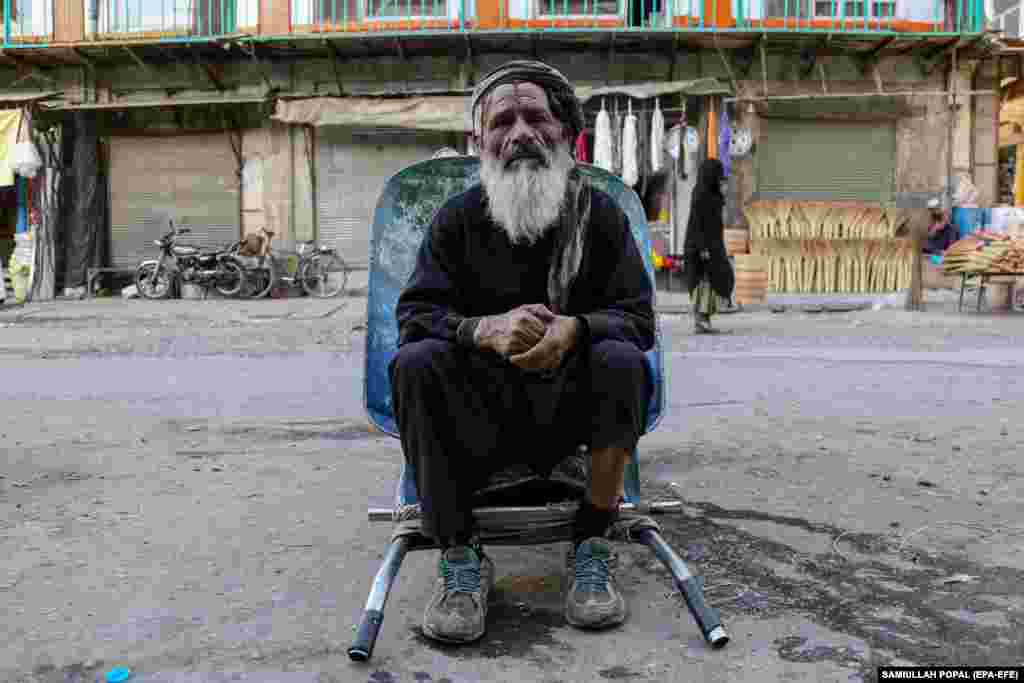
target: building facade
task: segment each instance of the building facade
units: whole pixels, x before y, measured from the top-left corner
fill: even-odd
[[[528,56],[546,60],[566,72],[586,102],[589,127],[601,107],[638,113],[647,140],[654,110],[661,110],[666,134],[678,131],[675,154],[642,144],[643,166],[636,184],[664,251],[679,250],[695,165],[700,158],[731,154],[720,145],[722,127],[751,135],[750,149],[731,158],[730,225],[749,228],[749,205],[771,201],[855,203],[885,207],[920,206],[931,197],[949,195],[956,174],[968,174],[984,197],[995,201],[997,186],[998,87],[1001,65],[985,26],[992,10],[977,0],[419,0],[6,0],[0,106],[28,111],[36,130],[89,131],[71,123],[81,116],[93,122],[95,140],[64,141],[68,151],[96,144],[94,171],[103,199],[86,211],[74,195],[55,220],[77,225],[85,221],[104,246],[89,257],[98,264],[131,269],[170,222],[193,229],[194,242],[217,247],[265,225],[285,244],[313,238],[336,245],[353,264],[367,262],[369,228],[378,194],[389,175],[446,147],[471,152],[464,109],[475,80],[506,59]],[[67,255],[82,240],[58,238],[67,226],[55,227],[59,251]],[[81,155],[69,188],[80,186],[87,155]]]

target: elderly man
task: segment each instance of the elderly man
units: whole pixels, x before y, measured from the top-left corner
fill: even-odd
[[[651,380],[643,352],[654,345],[652,289],[624,212],[606,195],[587,184],[576,169],[570,145],[583,127],[581,107],[564,75],[542,62],[516,61],[497,69],[479,83],[471,100],[475,140],[481,156],[481,184],[448,201],[435,216],[419,252],[415,269],[398,303],[399,350],[390,368],[394,405],[405,457],[416,467],[423,531],[442,547],[436,589],[423,615],[423,634],[444,642],[471,642],[483,636],[494,568],[475,538],[471,515],[472,497],[494,473],[519,463],[545,476],[581,443],[589,446],[591,475],[588,494],[579,511],[569,562],[571,586],[566,598],[565,617],[575,627],[596,628],[621,624],[626,617],[626,605],[611,576],[612,551],[605,537],[616,516],[627,461],[644,429]]]

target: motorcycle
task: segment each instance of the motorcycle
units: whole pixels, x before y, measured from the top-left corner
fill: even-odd
[[[160,259],[142,261],[136,270],[135,282],[140,296],[149,299],[166,299],[182,283],[195,284],[208,290],[211,286],[224,297],[236,297],[245,287],[245,274],[233,255],[226,250],[202,251],[198,247],[177,244],[178,236],[192,232],[186,228],[176,229],[170,221],[171,231],[152,243],[161,250]]]

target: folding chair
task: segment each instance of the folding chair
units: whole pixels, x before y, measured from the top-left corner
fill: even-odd
[[[394,313],[397,301],[412,272],[418,249],[436,211],[449,198],[478,182],[479,161],[472,157],[447,157],[417,163],[396,174],[387,183],[375,210],[370,258],[364,388],[364,406],[373,425],[395,438],[399,433],[393,412],[388,366],[397,351],[398,331]],[[530,545],[571,540],[574,513],[586,490],[587,462],[583,449],[569,454],[547,480],[519,467],[498,474],[475,498],[478,503],[473,512],[483,545]],[[411,465],[404,462],[396,489],[394,509],[369,509],[369,520],[396,523],[391,544],[376,575],[349,656],[356,662],[371,658],[387,599],[406,552],[438,547],[419,533],[417,479]],[[704,602],[701,583],[660,535],[658,525],[647,515],[682,511],[679,501],[641,505],[637,456],[635,451],[625,477],[625,502],[620,509],[622,540],[646,544],[667,568],[709,645],[717,649],[730,640],[716,612]],[[645,213],[637,195],[616,177],[594,166],[581,166],[587,180],[617,201],[627,215],[653,284],[654,272]],[[660,332],[655,347],[646,354],[654,379],[645,432],[653,430],[662,416],[664,405],[664,375]]]

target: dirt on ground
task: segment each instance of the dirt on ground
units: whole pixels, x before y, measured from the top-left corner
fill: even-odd
[[[365,520],[368,505],[388,505],[402,455],[398,444],[369,425],[361,409],[365,299],[159,302],[107,300],[42,303],[0,309],[0,453],[0,681],[91,682],[115,665],[130,666],[135,682],[471,681],[869,681],[881,664],[1018,665],[1024,657],[1024,523],[1021,519],[1024,385],[1024,316],[957,312],[947,304],[917,315],[890,308],[837,313],[769,310],[719,316],[722,335],[694,336],[687,315],[661,315],[668,382],[663,420],[640,444],[644,498],[683,500],[684,514],[659,518],[666,537],[703,579],[708,601],[719,610],[734,639],[722,652],[707,648],[665,570],[644,547],[621,546],[620,580],[633,612],[627,627],[598,635],[573,631],[561,616],[563,545],[493,549],[499,579],[485,640],[467,648],[438,647],[423,638],[417,627],[437,569],[433,552],[410,554],[392,595],[374,658],[368,666],[350,663],[345,652],[391,529]]]

